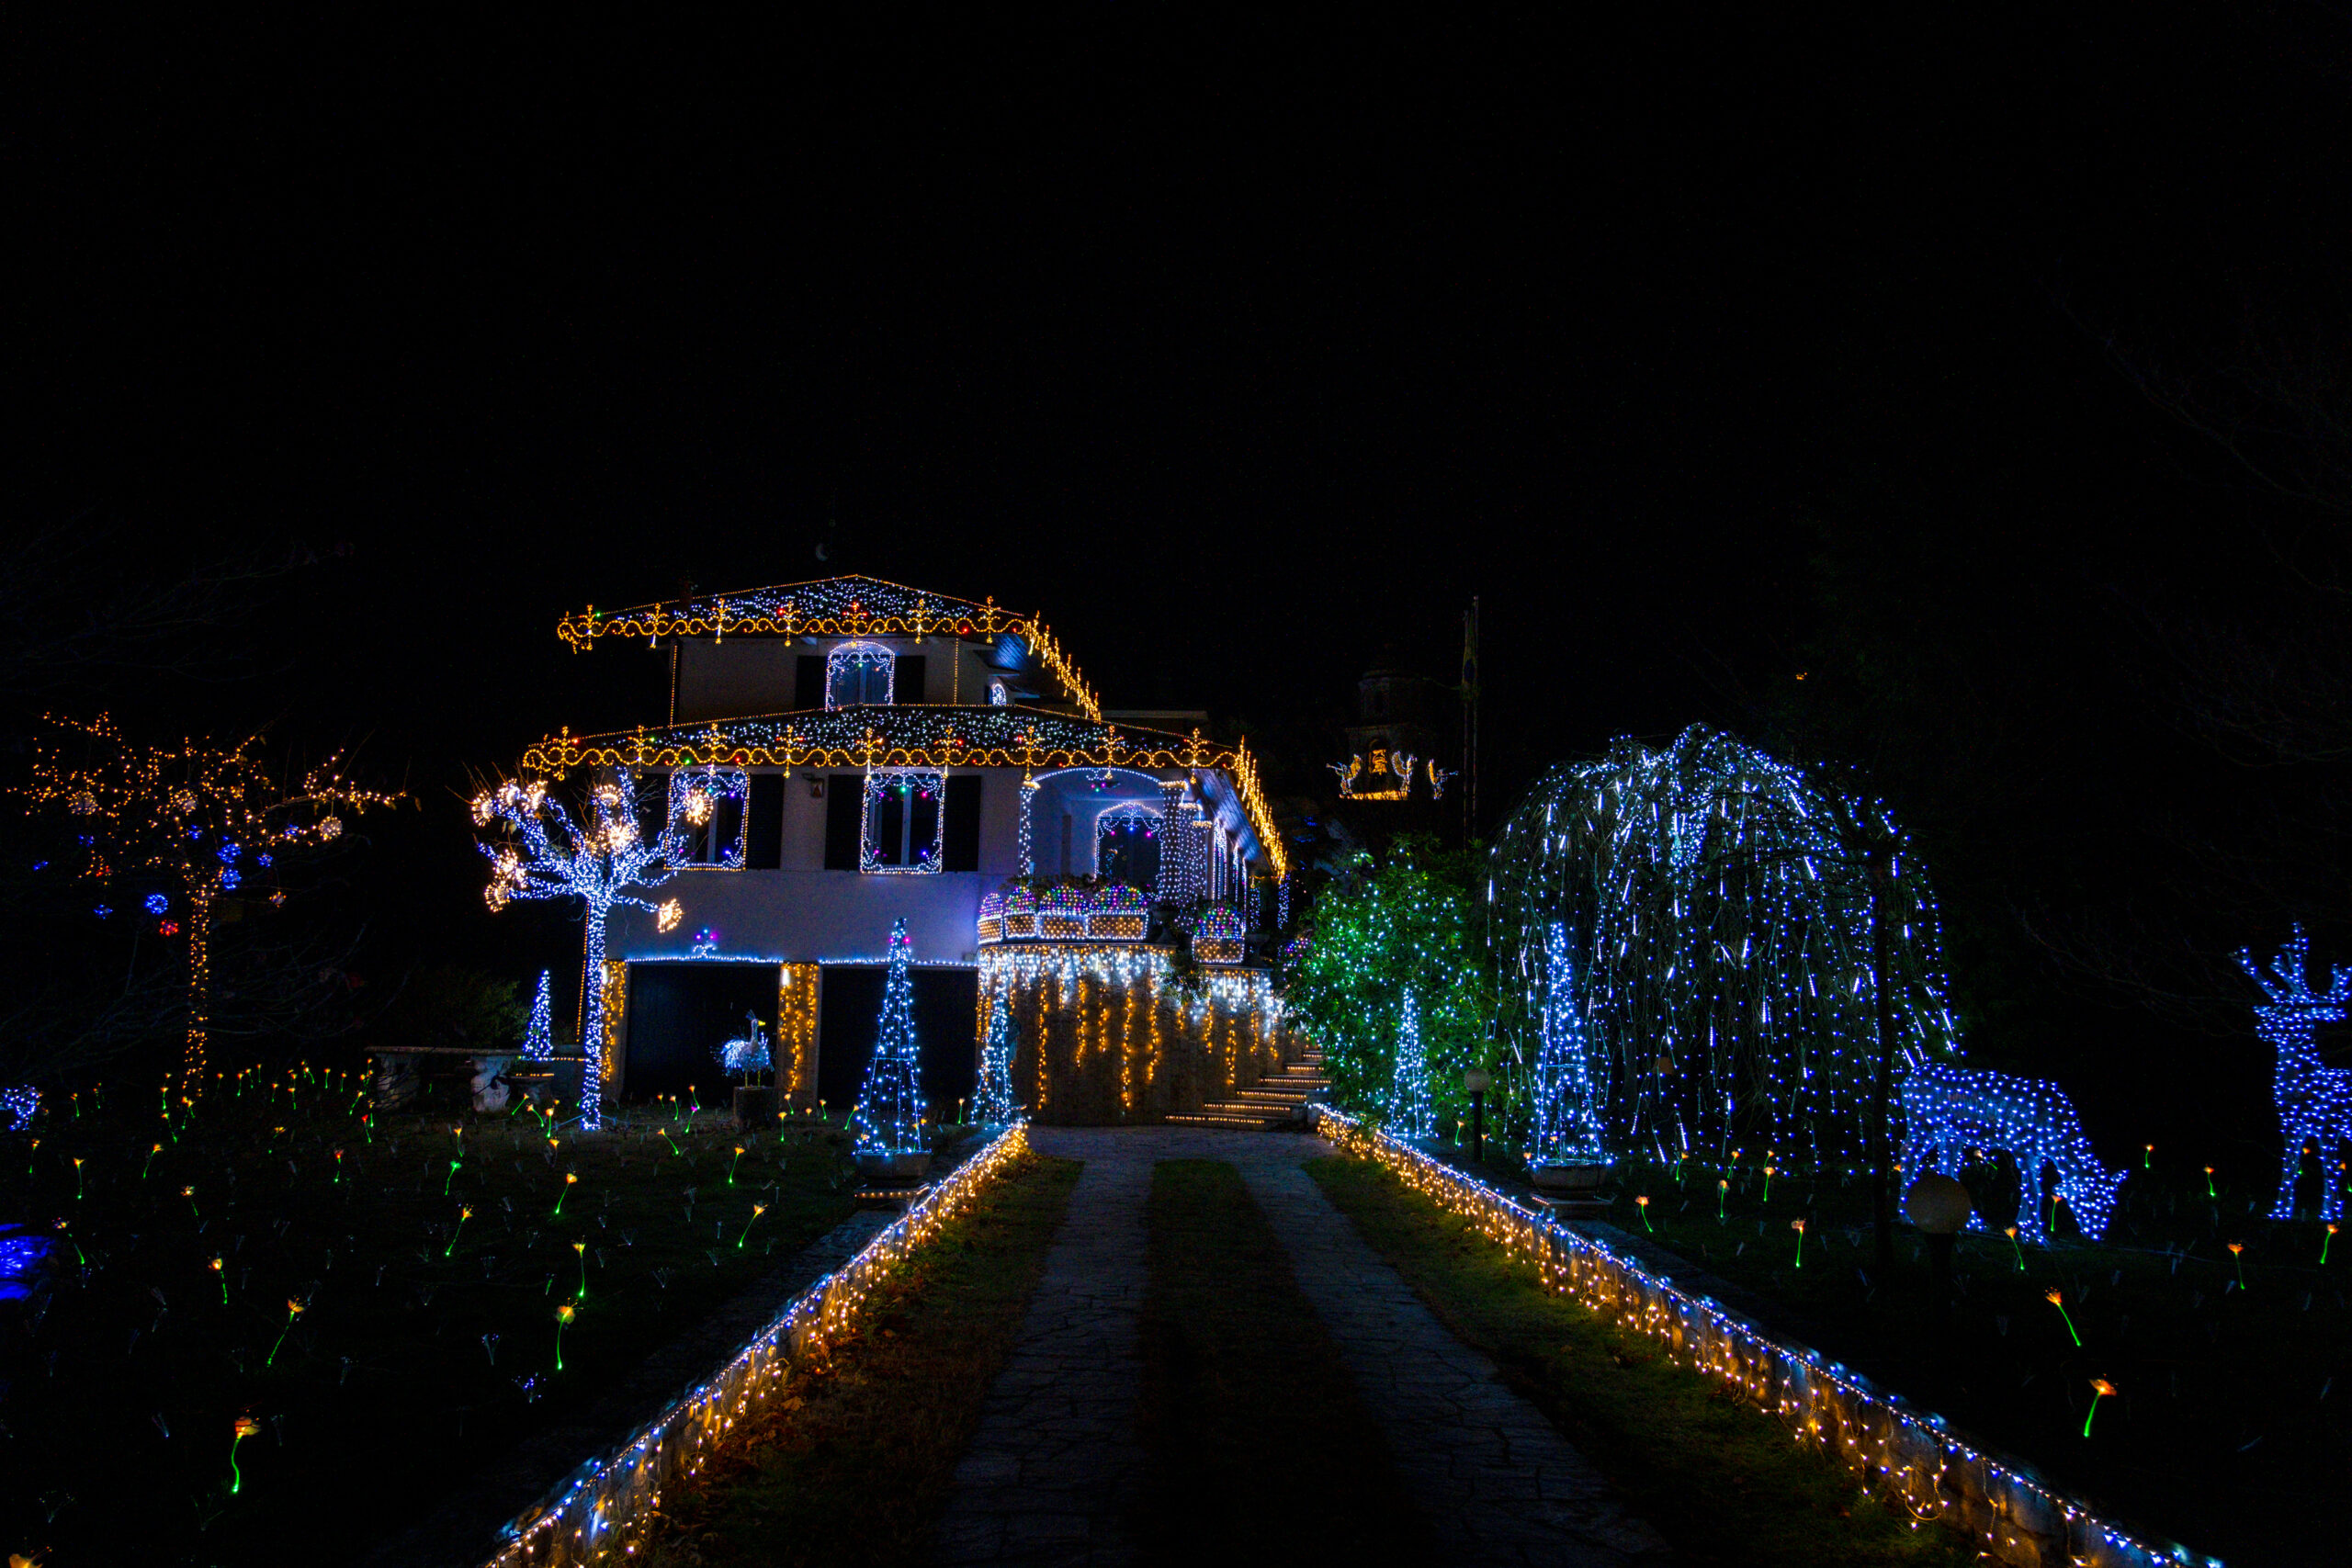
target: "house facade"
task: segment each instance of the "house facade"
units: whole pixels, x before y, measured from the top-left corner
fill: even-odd
[[[775,1039],[776,1077],[797,1104],[845,1108],[871,1052],[887,942],[900,919],[912,937],[927,1097],[938,1111],[974,1093],[980,1048],[994,1027],[1011,1036],[1016,1091],[1041,1121],[1149,1121],[1194,1113],[1280,1064],[1286,1038],[1261,953],[1281,909],[1288,868],[1247,747],[1207,741],[1198,716],[1108,711],[1038,616],[874,580],[845,577],[565,616],[559,635],[581,653],[648,647],[670,662],[666,721],[617,734],[547,737],[525,755],[526,768],[554,777],[584,770],[630,775],[647,828],[685,844],[684,866],[654,894],[660,912],[616,911],[605,934],[604,1074],[608,1092],[635,1100],[720,1081],[713,1052],[754,1013]]]

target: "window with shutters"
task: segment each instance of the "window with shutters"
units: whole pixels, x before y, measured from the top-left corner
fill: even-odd
[[[875,769],[865,781],[859,870],[875,874],[936,874],[945,870],[944,840],[946,778],[943,771],[932,769]]]
[[[851,642],[835,647],[827,654],[825,706],[830,710],[860,705],[886,705],[894,702],[894,656],[886,649],[876,644]]]
[[[668,818],[673,846],[672,863],[684,867],[741,869],[744,860],[748,777],[744,773],[713,769],[683,770],[670,776],[667,791]]]

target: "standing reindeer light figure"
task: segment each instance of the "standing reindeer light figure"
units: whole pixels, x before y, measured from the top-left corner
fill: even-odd
[[[2343,1218],[2344,1194],[2335,1156],[2339,1145],[2352,1141],[2352,1070],[2324,1066],[2315,1041],[2319,1025],[2343,1021],[2352,1009],[2352,970],[2338,965],[2331,971],[2326,993],[2313,992],[2308,980],[2309,936],[2297,925],[2289,943],[2264,967],[2255,964],[2246,950],[2239,953],[2239,962],[2269,999],[2255,1008],[2258,1033],[2275,1048],[2274,1098],[2280,1118],[2284,1144],[2281,1181],[2271,1218],[2292,1220],[2295,1179],[2306,1147],[2316,1151],[2322,1184],[2319,1219],[2337,1222]]]
[[[2085,1236],[2103,1237],[2127,1170],[2110,1171],[2097,1158],[2068,1097],[2056,1083],[1935,1062],[1914,1066],[1902,1081],[1901,1100],[1905,1129],[1902,1162],[1906,1178],[1932,1170],[1956,1176],[1968,1149],[2012,1154],[2026,1185],[2017,1224],[2029,1241],[2046,1246],[2047,1206],[2038,1201],[2044,1166],[2056,1172],[2056,1195],[2067,1204]],[[1972,1214],[1970,1227],[1985,1228],[1982,1214]]]

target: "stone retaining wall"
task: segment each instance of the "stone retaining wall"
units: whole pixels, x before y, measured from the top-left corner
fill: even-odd
[[[614,1448],[588,1457],[540,1501],[506,1526],[507,1543],[486,1560],[485,1568],[577,1568],[625,1560],[649,1530],[664,1490],[691,1477],[734,1427],[787,1385],[795,1366],[821,1360],[832,1346],[855,1334],[872,1287],[924,1245],[946,1221],[964,1210],[1010,1160],[1027,1149],[1025,1127],[1015,1125],[975,1155],[843,1266],[809,1287],[711,1374]]]

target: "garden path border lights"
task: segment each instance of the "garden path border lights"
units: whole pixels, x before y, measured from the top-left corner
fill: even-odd
[[[910,1258],[946,1221],[962,1212],[1010,1161],[1027,1151],[1026,1126],[1018,1124],[1001,1134],[874,1238],[844,1266],[814,1283],[707,1378],[618,1444],[587,1459],[536,1505],[505,1526],[507,1543],[484,1560],[484,1568],[575,1568],[624,1559],[649,1529],[665,1487],[695,1473],[730,1430],[765,1399],[787,1386],[793,1365],[822,1361],[830,1347],[855,1332],[875,1281]]]
[[[2026,1568],[2139,1568],[2219,1562],[2178,1545],[2154,1546],[2049,1483],[2026,1463],[1960,1438],[1939,1416],[1919,1410],[1809,1347],[1781,1339],[1713,1299],[1679,1289],[1666,1276],[1341,1112],[1317,1106],[1323,1134],[1345,1154],[1383,1165],[1408,1186],[1465,1219],[1511,1255],[1532,1263],[1546,1288],[1575,1296],[1619,1326],[1657,1341],[1670,1358],[1721,1382],[1856,1472],[1864,1490],[1905,1506],[1916,1520],[1965,1532],[1995,1560]]]

